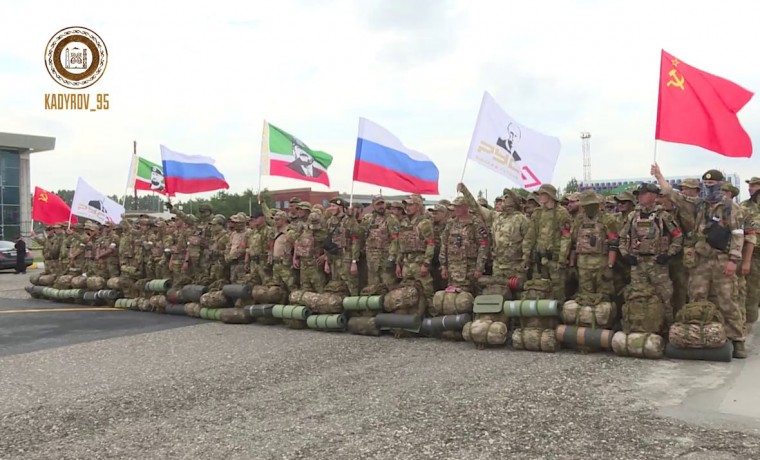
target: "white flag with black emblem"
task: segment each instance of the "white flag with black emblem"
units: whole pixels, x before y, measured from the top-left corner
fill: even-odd
[[[468,153],[468,158],[508,178],[515,184],[528,190],[535,189],[545,183],[551,183],[561,146],[558,138],[542,134],[518,123],[502,109],[489,93],[485,91]]]
[[[123,206],[94,189],[80,177],[78,181],[71,208],[74,215],[91,219],[103,224],[110,222],[117,224],[121,221],[121,216],[125,211]]]

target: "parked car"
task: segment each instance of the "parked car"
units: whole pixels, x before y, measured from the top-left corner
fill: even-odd
[[[10,241],[0,241],[0,270],[5,269],[15,269],[16,265],[16,254],[15,243]],[[26,266],[28,267],[33,264],[33,256],[31,251],[27,247],[27,253],[25,259]]]

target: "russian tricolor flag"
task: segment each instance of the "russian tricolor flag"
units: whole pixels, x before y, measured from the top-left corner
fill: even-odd
[[[209,157],[203,156],[189,155],[173,151],[165,146],[160,145],[165,187],[168,194],[179,193],[190,194],[230,188],[224,177],[214,165],[215,160]]]
[[[438,194],[439,171],[431,159],[422,153],[406,148],[397,137],[384,128],[364,118],[360,117],[353,180],[388,187],[401,191],[423,194]]]

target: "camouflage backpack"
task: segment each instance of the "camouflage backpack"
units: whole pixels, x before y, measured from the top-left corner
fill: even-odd
[[[694,324],[704,324],[714,322],[724,324],[724,317],[717,307],[712,302],[704,301],[699,302],[694,302],[684,305],[678,312],[675,317],[677,323]]]
[[[547,279],[534,279],[525,282],[523,286],[523,290],[521,294],[521,300],[529,300],[550,299],[553,291],[551,281]]]
[[[629,285],[624,291],[626,301],[622,309],[622,323],[623,331],[627,334],[633,332],[654,333],[659,334],[665,332],[666,323],[665,314],[665,307],[652,286],[648,285]]]

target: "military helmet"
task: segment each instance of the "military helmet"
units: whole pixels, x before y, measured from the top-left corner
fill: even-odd
[[[739,193],[739,189],[735,186],[728,182],[725,182],[721,187],[721,191],[727,191],[731,193],[732,197],[736,197]]]
[[[211,205],[211,204],[203,202],[205,203],[199,203],[198,209],[200,213],[206,212],[210,213],[213,212],[213,208]]]
[[[527,196],[526,200],[526,204],[528,201],[532,201],[536,203],[537,204],[539,204],[538,197],[536,193],[532,192]]]
[[[557,194],[557,190],[553,185],[549,184],[542,184],[539,188],[537,192],[539,195],[543,193],[547,194],[555,201],[559,201]]]
[[[580,194],[580,205],[583,206],[598,204],[601,204],[602,202],[596,192],[592,190],[586,190]]]
[[[226,224],[226,220],[227,220],[225,216],[221,214],[217,214],[212,218],[211,223],[214,224],[223,226]]]
[[[637,202],[633,194],[629,191],[623,191],[614,197],[615,200],[619,202],[623,202],[628,201],[633,203]]]

